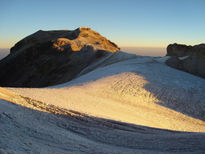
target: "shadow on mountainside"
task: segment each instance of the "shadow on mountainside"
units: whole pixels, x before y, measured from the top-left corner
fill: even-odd
[[[29,98],[21,97],[29,104],[23,104],[30,107],[28,108],[23,106],[0,100],[0,106],[2,110],[0,112],[0,136],[2,140],[0,142],[0,152],[47,152],[51,151],[56,152],[91,152],[120,153],[126,152],[133,153],[141,151],[158,152],[194,152],[201,153],[205,151],[205,133],[192,133],[171,131],[136,125],[105,119],[88,116],[77,112],[64,109],[51,105],[47,105],[41,102],[33,100]]]
[[[204,85],[205,87],[205,80],[199,77],[190,74],[185,72],[179,71],[158,63],[158,64],[153,65],[148,63],[147,67],[151,69],[149,70],[153,72],[151,73],[146,74],[142,74],[149,83],[144,86],[144,88],[156,97],[158,101],[157,104],[167,107],[171,109],[182,113],[189,116],[205,121],[205,93],[204,95],[205,90]],[[161,72],[164,74],[161,76],[156,72],[154,71],[158,69],[160,73]]]
[[[151,96],[157,98],[157,104],[164,106],[176,111],[180,112],[184,114],[201,120],[205,120],[205,87],[205,80],[201,78],[182,71],[177,70],[169,67],[156,61],[151,57],[145,57],[137,56],[136,58],[123,61],[119,62],[106,66],[98,68],[67,83],[55,86],[50,88],[68,88],[72,86],[79,85],[83,85],[88,83],[92,81],[96,81],[104,78],[122,74],[128,73],[128,81],[124,81],[124,79],[119,79],[122,81],[117,81],[117,86],[122,85],[120,91],[134,91],[128,94],[135,96],[138,92],[135,86],[135,79],[129,77],[129,73],[136,74],[134,75],[140,76],[148,82],[142,87],[152,95],[146,97]]]

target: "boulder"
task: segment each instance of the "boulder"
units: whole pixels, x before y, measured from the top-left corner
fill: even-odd
[[[185,71],[198,76],[205,78],[205,44],[201,44],[193,46],[189,46],[178,44],[174,43],[176,44],[170,44],[167,48],[167,56],[171,56],[170,57],[166,62],[167,65],[172,67],[178,69]]]
[[[23,39],[14,45],[10,50],[10,54],[6,57],[0,61],[0,86],[7,87],[42,87],[54,85],[66,82],[74,78],[81,71],[90,64],[101,58],[107,54],[111,54],[120,48],[115,44],[91,29],[86,27],[82,27],[72,31],[71,30],[39,31]]]

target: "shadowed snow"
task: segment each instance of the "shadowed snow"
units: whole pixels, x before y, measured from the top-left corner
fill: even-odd
[[[171,68],[162,63],[157,62],[156,58],[148,57],[144,57],[118,53],[119,54],[116,59],[111,57],[96,66],[94,70],[90,69],[91,71],[67,83],[51,87],[40,89],[11,88],[11,90],[21,95],[50,104],[56,105],[66,109],[73,110],[93,116],[97,117],[110,119],[142,125],[159,128],[183,131],[204,132],[205,130],[204,114],[205,110],[205,93],[205,80],[201,78]],[[119,57],[121,57],[119,62]]]

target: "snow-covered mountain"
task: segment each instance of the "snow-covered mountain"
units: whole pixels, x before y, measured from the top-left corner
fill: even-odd
[[[159,58],[155,57],[139,56],[119,51],[106,53],[86,64],[86,66],[81,68],[72,80],[55,85],[42,88],[20,88],[8,87],[0,88],[0,153],[170,153],[174,152],[181,153],[205,153],[205,79],[193,75],[167,66],[165,63],[169,57],[165,57]],[[33,83],[32,78],[28,78],[29,83]],[[90,53],[96,56],[96,51]]]
[[[188,152],[203,153],[205,150],[205,142],[204,138],[205,126],[205,101],[205,97],[204,93],[205,89],[205,80],[187,73],[173,69],[162,63],[163,59],[158,58],[138,56],[120,52],[116,52],[114,56],[106,57],[100,62],[96,62],[81,72],[77,78],[69,82],[56,86],[44,88],[6,88],[0,90],[0,97],[5,100],[0,103],[2,109],[1,116],[1,122],[5,124],[0,126],[1,130],[1,138],[4,138],[4,142],[0,142],[3,151],[27,152],[38,152],[49,153],[50,151],[57,152],[88,152],[92,151],[95,153],[101,152],[106,153],[134,153],[138,152],[142,153],[171,152]],[[13,102],[15,105],[8,103]],[[12,132],[10,135],[7,131]]]
[[[30,88],[32,89],[10,88],[8,89],[11,90],[22,96],[28,97],[45,103],[54,105],[71,110],[77,111],[92,116],[110,119],[142,125],[159,128],[183,131],[203,132],[205,129],[205,123],[202,121],[205,120],[205,92],[205,80],[195,76],[171,68],[162,63],[158,63],[158,58],[146,57],[142,57],[119,52],[117,52],[114,56],[106,59],[100,63],[94,64],[85,70],[83,71],[89,70],[90,71],[69,82],[59,85],[41,89]],[[96,68],[93,71],[92,68]]]

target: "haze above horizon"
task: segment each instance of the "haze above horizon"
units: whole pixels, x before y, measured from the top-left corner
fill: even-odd
[[[133,0],[125,1],[121,0],[117,1],[111,0],[98,1],[90,0],[85,1],[81,0],[77,1],[59,1],[55,0],[47,1],[39,1],[41,0],[32,1],[20,0],[22,1],[12,0],[14,1],[0,0],[0,48],[10,48],[17,42],[23,38],[39,30],[74,29],[78,27],[89,27],[111,40],[120,46],[166,47],[168,44],[177,42],[190,45],[199,44],[205,42],[205,33],[204,29],[205,25],[205,1],[201,0],[166,0],[168,1],[160,0],[151,1],[145,0]]]

